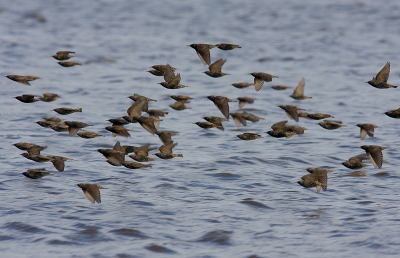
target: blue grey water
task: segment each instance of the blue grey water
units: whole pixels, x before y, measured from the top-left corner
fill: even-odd
[[[35,75],[41,77],[28,86],[0,77],[0,154],[1,168],[0,191],[0,257],[284,257],[397,257],[400,252],[400,180],[398,166],[400,159],[399,121],[382,113],[399,107],[399,89],[380,90],[366,84],[389,60],[392,66],[389,83],[400,85],[400,2],[364,0],[248,1],[137,1],[123,0],[107,1],[5,0],[0,3],[0,64],[2,77],[8,74]],[[160,129],[178,131],[173,140],[179,143],[174,152],[183,154],[183,158],[168,160],[155,159],[151,168],[133,170],[109,165],[96,149],[112,147],[118,139],[122,145],[150,144],[159,148],[161,141],[136,124],[130,124],[132,138],[114,137],[103,128],[109,125],[107,119],[123,116],[132,102],[127,96],[135,93],[158,99],[149,106],[170,112],[160,124]],[[256,97],[255,103],[244,108],[265,119],[237,129],[232,120],[224,124],[225,131],[203,129],[194,124],[205,116],[223,116],[207,97],[209,95],[222,95],[234,99],[240,96]],[[313,120],[288,121],[308,128],[305,134],[286,139],[276,139],[266,134],[272,124],[288,118],[278,106],[282,104],[296,105],[310,112],[329,113],[348,126],[332,131],[324,130]],[[75,113],[61,118],[93,124],[89,129],[106,136],[88,140],[40,127],[35,122],[46,116],[59,116],[52,109],[63,106],[83,109],[83,113]],[[366,144],[386,146],[383,169],[375,169],[371,164],[363,170],[368,176],[358,177],[347,176],[352,172],[340,163],[364,151],[358,147]],[[211,60],[228,59],[222,70],[231,75],[214,79],[202,73],[206,69],[189,43],[238,43],[242,48],[229,51],[211,49]],[[57,172],[51,163],[35,163],[19,155],[23,152],[11,145],[18,142],[30,142],[49,146],[42,154],[68,156],[65,172]],[[319,193],[296,184],[308,167],[325,167],[334,170],[329,174],[328,191]],[[163,80],[146,72],[153,65],[166,63],[178,68],[186,89],[168,90],[157,84]],[[254,87],[239,90],[230,85],[236,82],[252,82],[251,72],[266,72],[279,76],[256,93]],[[76,183],[95,183],[107,188],[101,190],[102,204],[91,205]],[[41,94],[46,92],[57,93],[62,97],[54,102],[21,103],[13,97],[23,94]],[[83,62],[83,66],[63,68],[50,56],[60,50],[74,50],[77,56],[70,61]],[[194,97],[187,110],[177,112],[168,106],[174,102],[168,95],[182,94]],[[306,81],[305,94],[313,98],[299,101],[288,97],[302,76]],[[20,174],[28,169],[44,167],[54,175],[34,181]],[[360,141],[358,123],[373,123],[379,126],[373,136]],[[243,132],[260,133],[265,138],[244,142],[235,136]],[[270,86],[275,84],[289,85],[292,89],[276,92]],[[238,110],[236,102],[230,104],[231,111]]]

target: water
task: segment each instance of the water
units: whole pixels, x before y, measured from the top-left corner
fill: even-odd
[[[389,82],[399,85],[400,3],[393,1],[267,1],[94,1],[28,1],[2,1],[0,19],[2,35],[0,39],[2,74],[35,75],[41,77],[29,87],[4,78],[0,80],[1,193],[0,210],[0,251],[3,257],[248,257],[357,257],[396,256],[400,252],[399,219],[399,178],[396,166],[399,161],[398,121],[381,113],[398,108],[398,89],[378,90],[366,84],[389,60],[393,66]],[[127,125],[133,130],[131,138],[113,137],[103,128],[109,125],[105,120],[124,115],[132,101],[126,97],[135,93],[158,99],[149,106],[171,112],[162,120],[160,129],[181,132],[172,139],[179,143],[174,152],[183,154],[184,158],[153,161],[151,169],[130,170],[109,165],[96,149],[112,147],[118,139],[123,144],[160,146],[161,142],[136,124]],[[256,103],[244,106],[248,111],[266,119],[237,130],[233,122],[225,123],[225,131],[202,129],[193,124],[208,115],[222,116],[219,110],[207,99],[206,95],[222,95],[234,99],[240,96],[257,97]],[[301,119],[298,124],[308,128],[305,134],[287,139],[272,138],[265,133],[273,123],[287,119],[280,104],[293,104],[312,112],[330,113],[347,126],[334,131],[324,130],[314,121]],[[58,115],[51,110],[62,106],[82,108],[84,112],[62,117],[93,124],[89,129],[107,136],[88,140],[43,128],[34,123],[43,117]],[[221,42],[239,43],[243,48],[231,51],[211,50],[211,59],[227,58],[223,70],[231,75],[215,79],[202,74],[205,70],[194,50],[186,45],[193,43],[217,43]],[[365,144],[385,145],[383,169],[378,170],[370,166],[362,170],[369,176],[349,177],[350,170],[339,163],[364,152],[358,147]],[[57,172],[50,163],[37,164],[20,156],[22,152],[11,144],[24,141],[49,146],[42,154],[68,156],[65,172]],[[168,90],[157,84],[163,80],[146,72],[150,65],[168,63],[179,68],[185,89]],[[304,189],[296,183],[310,166],[331,168],[327,192],[317,193],[312,189]],[[249,73],[257,70],[280,76],[256,93],[252,87],[242,90],[231,87],[230,83],[253,80]],[[55,102],[26,104],[12,98],[22,94],[40,94],[53,91],[63,97]],[[76,183],[95,183],[103,186],[101,204],[91,205]],[[77,54],[73,61],[84,62],[82,67],[63,68],[50,56],[59,50],[74,50]],[[188,110],[176,111],[169,108],[172,93],[193,96]],[[306,79],[305,94],[313,99],[298,101],[288,97],[302,76]],[[360,141],[357,123],[373,123],[379,125],[373,137]],[[42,166],[55,175],[36,180],[25,178],[21,172]],[[246,131],[262,134],[265,138],[254,141],[242,141],[235,136]],[[273,83],[293,86],[288,91],[275,91],[270,88]],[[90,62],[108,57],[116,62]],[[237,103],[230,103],[231,111],[237,110]]]

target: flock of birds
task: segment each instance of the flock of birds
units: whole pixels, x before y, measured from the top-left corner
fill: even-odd
[[[138,123],[149,133],[158,135],[162,143],[156,156],[162,159],[170,159],[184,155],[173,153],[173,148],[178,144],[171,139],[177,132],[158,130],[161,118],[169,113],[158,109],[148,109],[149,103],[157,100],[136,94],[128,97],[135,102],[126,110],[127,115],[109,119],[111,125],[104,128],[115,136],[130,137],[129,129],[124,126],[133,123]],[[97,149],[111,166],[122,166],[132,169],[151,167],[151,165],[142,162],[150,162],[155,160],[149,156],[149,152],[156,149],[148,144],[139,147],[121,144],[118,140],[112,149]],[[233,100],[223,96],[207,96],[221,112],[224,117],[211,116],[203,117],[207,121],[195,122],[198,126],[205,129],[216,128],[224,131],[223,123],[232,118],[237,127],[246,126],[248,121],[257,122],[262,118],[247,112],[229,112],[229,102],[234,102]],[[36,123],[41,126],[59,132],[68,132],[69,136],[77,135],[87,139],[103,136],[99,133],[81,130],[92,125],[79,121],[66,121],[58,117],[45,117]],[[188,45],[194,49],[204,65],[209,65],[209,70],[203,73],[214,78],[225,76],[222,67],[227,60],[219,59],[211,64],[210,49],[216,47],[222,50],[232,50],[241,47],[233,44],[223,43],[214,45],[210,44],[194,44]],[[42,155],[41,152],[48,147],[26,142],[20,142],[13,145],[19,149],[26,151],[22,156],[36,162],[51,162],[58,171],[64,171],[66,161],[71,159],[65,157],[52,155]],[[321,113],[308,113],[295,105],[280,105],[289,118],[298,122],[300,118],[318,120],[324,119],[319,125],[328,130],[334,130],[346,126],[340,121],[326,119],[334,116]],[[352,157],[342,164],[351,169],[359,169],[368,165],[362,161],[369,159],[375,168],[381,168],[383,160],[382,152],[386,147],[375,145],[364,145],[360,147],[367,153]],[[305,188],[316,188],[318,193],[322,187],[325,192],[327,189],[328,173],[333,170],[322,168],[307,168],[308,174],[303,176],[298,183]],[[168,64],[152,66],[153,70],[147,71],[156,76],[164,76],[164,81],[159,84],[168,89],[178,89],[188,87],[180,84],[181,78],[179,73],[175,74],[176,69]],[[289,138],[295,135],[303,134],[307,128],[295,125],[288,125],[286,120],[272,124],[270,131],[265,132],[274,138]],[[237,88],[246,88],[254,85],[256,91],[260,91],[265,81],[269,82],[277,76],[263,72],[253,72],[254,83],[241,82],[231,84]],[[367,83],[376,88],[383,89],[398,87],[387,82],[390,71],[390,64],[388,61],[380,72]],[[77,184],[91,203],[101,203],[100,189],[105,188],[95,184],[82,183]],[[14,97],[25,104],[40,101],[52,102],[59,98],[58,94],[46,93],[39,97],[28,94]],[[60,65],[64,67],[71,67],[82,63],[66,61],[74,57],[75,51],[58,51],[53,57],[58,60]],[[192,98],[184,95],[170,95],[176,102],[169,107],[179,111],[187,109],[186,104],[191,102]],[[32,179],[38,179],[51,174],[43,168],[34,168],[21,174]],[[40,78],[36,76],[16,75],[6,75],[8,79],[27,85]],[[376,124],[357,124],[360,129],[360,135],[361,141],[367,136],[373,137]],[[297,100],[304,100],[312,97],[304,95],[305,80],[302,78],[291,96]],[[67,115],[77,112],[82,112],[82,108],[59,107],[53,110],[60,115]],[[236,136],[243,140],[255,140],[263,137],[257,133],[246,132]],[[240,110],[247,104],[252,104],[256,99],[248,97],[238,97]],[[400,118],[400,108],[384,113],[393,118]],[[280,85],[276,85],[271,87],[277,90],[285,90],[290,87]],[[125,156],[131,157],[135,162],[125,160]],[[142,112],[146,112],[148,116],[142,116]]]

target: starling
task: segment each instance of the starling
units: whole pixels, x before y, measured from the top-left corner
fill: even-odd
[[[36,169],[30,169],[25,172],[21,173],[25,176],[32,179],[38,179],[51,174],[47,172],[42,172],[45,171],[45,168],[38,168]]]
[[[246,104],[252,104],[255,102],[253,101],[257,99],[249,97],[248,97],[239,97],[237,98],[239,102],[239,109],[242,109],[245,105]]]
[[[125,119],[122,117],[118,118],[110,119],[106,120],[112,123],[112,126],[123,126],[130,123],[130,122]]]
[[[154,70],[148,70],[150,71],[146,71],[148,72],[152,74],[152,75],[159,76],[164,76],[164,71]]]
[[[276,76],[266,73],[260,72],[254,72],[250,74],[254,76],[254,80],[255,90],[258,91],[260,90],[264,83],[264,82],[268,82],[272,81],[272,78],[278,78],[280,77]]]
[[[298,117],[306,118],[307,119],[312,119],[308,117],[309,113],[305,112],[297,111]]]
[[[77,184],[82,190],[85,195],[89,201],[93,204],[96,202],[99,203],[101,203],[100,189],[107,189],[103,187],[95,184],[79,183],[81,184]]]
[[[220,59],[212,63],[209,67],[209,71],[207,71],[203,72],[211,77],[217,78],[220,77],[227,75],[229,75],[230,74],[223,73],[221,70],[223,65],[226,61],[227,60]]]
[[[397,109],[393,110],[392,110],[385,112],[386,115],[392,118],[400,118],[400,108]]]
[[[131,130],[126,128],[122,126],[108,126],[104,128],[111,132],[112,132],[114,137],[117,135],[124,137],[129,137],[131,136],[128,131],[132,131]]]
[[[58,125],[59,123],[51,121],[37,121],[36,123],[43,127],[48,128],[52,126]]]
[[[312,170],[314,171],[309,173],[311,174],[304,175],[301,179],[303,180],[297,181],[299,182],[297,183],[306,188],[311,188],[316,187],[316,191],[319,192],[322,187],[323,191],[327,191],[328,172],[330,172],[329,170],[323,169],[319,169],[315,170]]]
[[[106,158],[108,163],[114,166],[120,166],[123,164],[121,163],[125,161],[125,152],[120,144],[121,143],[117,141],[113,148],[114,149],[98,149],[98,153],[99,152]]]
[[[327,174],[333,171],[329,169],[319,168],[310,167],[306,169],[309,173],[313,174],[314,173],[320,173],[324,174],[325,173]]]
[[[285,90],[291,87],[288,86],[280,85],[274,85],[270,87],[276,90]]]
[[[170,97],[176,101],[187,103],[188,103],[194,98],[188,97],[190,96],[180,95],[171,95]]]
[[[35,156],[36,155],[40,155],[40,151],[41,151],[47,148],[47,146],[40,146],[32,143],[24,142],[20,142],[18,143],[12,144],[16,147],[21,150],[27,151],[29,155]]]
[[[141,106],[142,106],[142,110],[140,111],[147,111],[148,109],[148,103],[151,102],[157,102],[157,100],[153,99],[143,96],[140,95],[135,93],[135,94],[127,97],[136,102],[134,104]],[[144,102],[143,104],[139,101],[143,101]]]
[[[99,134],[95,132],[85,131],[83,132],[78,132],[77,135],[82,138],[87,139],[89,139],[102,136],[103,137],[105,136],[100,134]]]
[[[373,77],[373,79],[367,82],[367,83],[376,88],[382,89],[391,88],[395,88],[399,87],[388,83],[387,82],[389,77],[390,69],[390,62],[387,62],[386,64],[376,76],[377,77]]]
[[[46,156],[38,154],[36,155],[31,155],[27,153],[22,153],[21,155],[26,158],[36,162],[49,162],[53,160],[51,157]]]
[[[186,109],[190,109],[185,105],[185,102],[179,101],[175,102],[175,103],[170,105],[170,107],[174,109],[174,110],[181,111]]]
[[[61,61],[63,62],[58,62],[58,64],[64,67],[72,67],[77,65],[82,66],[82,63],[75,62],[69,61]]]
[[[374,129],[379,127],[373,124],[357,124],[358,127],[360,127],[360,136],[361,140],[365,139],[365,138],[368,133],[368,136],[373,137],[374,135]]]
[[[156,153],[155,155],[160,158],[163,159],[171,159],[175,157],[183,157],[183,155],[181,154],[174,154],[173,155],[172,150],[178,143],[173,143],[166,145],[162,145],[159,149],[160,153]]]
[[[254,85],[254,83],[238,82],[240,83],[236,83],[230,84],[233,86],[240,89],[246,88]]]
[[[343,125],[341,121],[333,120],[323,120],[323,122],[319,122],[318,124],[322,127],[329,130],[333,130],[337,129],[341,127],[343,127],[346,125]]]
[[[126,168],[133,169],[137,169],[145,167],[152,167],[152,165],[148,164],[144,164],[136,162],[125,161],[121,163],[123,164],[122,165],[126,167]]]
[[[50,158],[53,165],[59,172],[63,172],[64,170],[65,165],[65,161],[70,160],[72,159],[70,159],[65,157],[59,156],[46,156]]]
[[[263,138],[262,136],[254,133],[245,132],[247,133],[244,133],[237,135],[237,137],[243,140],[254,140],[256,139]]]
[[[28,94],[24,94],[20,96],[16,96],[15,98],[20,101],[24,103],[31,103],[39,101],[40,100],[33,95]]]
[[[132,118],[136,117],[140,117],[142,112],[143,111],[147,111],[148,110],[147,108],[144,110],[144,106],[145,108],[147,104],[148,106],[148,101],[144,100],[137,100],[127,109],[127,113],[129,118],[128,122],[136,121]]]
[[[360,148],[364,149],[371,162],[374,166],[375,168],[379,168],[379,170],[382,166],[383,158],[382,150],[386,149],[386,147],[379,146],[375,145],[364,145],[360,147]]]
[[[69,130],[69,126],[65,124],[52,124],[54,125],[50,125],[50,128],[54,130],[54,131],[61,132],[65,132]]]
[[[171,137],[176,135],[178,134],[177,132],[167,131],[158,131],[156,134],[158,135],[160,140],[161,140],[164,145],[169,145],[173,143],[173,142]]]
[[[219,43],[221,44],[217,44],[214,46],[222,50],[232,50],[236,48],[241,48],[241,46],[233,44],[225,43]]]
[[[75,52],[71,51],[58,51],[55,55],[51,56],[57,60],[61,61],[68,60],[74,57],[74,56],[68,54],[75,54]]]
[[[216,128],[215,127],[217,126],[213,123],[209,122],[196,122],[195,124],[204,129]]]
[[[297,111],[300,110],[305,110],[292,105],[280,105],[279,107],[284,110],[289,118],[295,120],[297,123],[299,120],[298,114]]]
[[[76,134],[79,130],[88,126],[93,126],[88,124],[87,124],[83,122],[75,121],[65,121],[64,123],[69,126],[68,127],[69,136],[72,136]]]
[[[237,127],[238,129],[242,123],[243,126],[247,126],[247,122],[246,121],[243,117],[243,113],[240,113],[236,112],[234,113],[230,113],[230,114],[232,117],[234,122]]]
[[[328,114],[318,113],[311,114],[307,113],[307,118],[315,120],[319,120],[327,118],[334,118],[334,117]]]
[[[168,65],[163,65],[159,64],[161,65],[154,65],[150,68],[152,68],[161,72],[163,72],[163,75],[165,70],[167,66]],[[170,66],[169,66],[172,71],[178,70],[177,69],[177,68]]]
[[[227,119],[213,116],[207,116],[209,117],[204,117],[202,118],[209,122],[213,123],[217,129],[224,131],[224,126],[223,128],[222,122],[227,121],[228,121]]]
[[[297,86],[293,92],[292,95],[290,95],[293,99],[300,100],[306,99],[309,98],[313,98],[304,95],[305,80],[306,79],[302,78],[301,79]]]
[[[243,119],[250,121],[254,123],[259,121],[261,119],[265,119],[260,117],[259,117],[253,114],[243,111],[242,116]]]
[[[165,82],[160,83],[162,86],[168,89],[175,89],[184,88],[188,86],[182,85],[180,84],[181,78],[180,74],[178,72],[175,76],[174,72],[169,65],[167,63],[164,74],[164,78]]]
[[[155,124],[155,123],[159,123],[160,119],[152,116],[147,116],[149,117],[140,116],[142,117],[134,117],[135,120],[147,131],[152,134],[155,134],[157,131]]]
[[[42,97],[39,97],[39,100],[46,102],[51,102],[57,100],[59,97],[59,95],[54,93],[44,93]]]
[[[77,108],[77,109],[65,107],[60,107],[62,108],[57,108],[52,110],[58,113],[58,114],[65,115],[71,114],[77,112],[82,112],[82,108]]]
[[[352,157],[347,161],[341,163],[341,164],[350,169],[360,169],[367,166],[369,165],[364,163],[363,162],[364,159],[369,159],[369,157],[367,155],[363,154],[358,156]]]
[[[267,131],[268,134],[273,137],[277,138],[281,138],[286,137],[284,138],[289,138],[295,134],[296,134],[294,130],[293,129],[289,129],[290,127],[291,126],[286,126],[287,120],[286,120],[275,123],[270,127],[274,130],[270,131]]]
[[[214,48],[215,46],[216,45],[206,44],[190,44],[192,45],[188,45],[197,51],[196,52],[204,65],[210,65],[211,60],[210,55],[210,49]]]
[[[21,84],[30,85],[29,81],[31,81],[36,80],[41,78],[36,76],[32,76],[12,75],[8,75],[4,77],[6,77],[11,80],[21,83]]]
[[[60,123],[63,119],[56,117],[44,117],[43,120],[57,123]]]
[[[228,102],[234,102],[234,101],[226,97],[222,96],[207,96],[207,98],[214,102],[214,103],[216,106],[222,113],[228,120],[229,118],[229,107]]]
[[[159,117],[163,117],[169,113],[169,112],[164,111],[157,109],[151,109],[146,111],[149,115],[150,116]]]
[[[147,162],[155,160],[149,157],[148,156],[149,151],[156,149],[157,148],[149,148],[150,144],[147,144],[142,146],[133,148],[133,150],[135,153],[135,155],[129,155],[129,157],[139,162]]]

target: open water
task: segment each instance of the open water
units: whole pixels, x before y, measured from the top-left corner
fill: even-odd
[[[367,0],[307,1],[224,1],[141,1],[119,0],[110,1],[8,0],[0,2],[0,74],[36,75],[42,78],[26,86],[4,78],[0,79],[0,196],[0,257],[197,257],[398,257],[400,250],[400,230],[399,121],[382,113],[400,107],[399,89],[380,90],[365,84],[390,60],[391,66],[390,84],[400,85],[400,2]],[[152,168],[134,170],[110,166],[96,149],[111,148],[118,139],[122,145],[139,145],[149,143],[157,148],[162,142],[136,124],[127,125],[133,130],[131,138],[114,137],[103,128],[110,125],[106,120],[124,115],[132,101],[126,97],[135,93],[157,99],[150,107],[169,111],[159,129],[179,131],[173,140],[179,143],[174,152],[183,154],[183,158],[153,161]],[[224,123],[225,131],[203,129],[193,124],[206,116],[223,116],[207,97],[209,95],[220,95],[235,99],[240,96],[257,97],[254,104],[244,106],[247,111],[266,119],[238,129],[232,121]],[[348,126],[332,131],[324,130],[313,120],[288,121],[308,128],[305,134],[286,139],[275,139],[265,133],[274,123],[288,118],[277,105],[295,104],[311,113],[329,113]],[[51,109],[63,107],[83,108],[83,112],[61,117],[95,125],[87,129],[107,135],[88,140],[40,127],[35,122],[46,116],[59,116]],[[206,70],[193,49],[187,46],[192,43],[222,43],[240,44],[243,48],[230,51],[211,49],[211,60],[228,59],[222,70],[231,75],[220,78],[211,78],[201,72]],[[340,163],[364,151],[358,147],[366,144],[385,145],[383,169],[376,169],[371,165],[362,170],[368,175],[360,177],[347,176],[352,172]],[[50,163],[35,163],[20,156],[21,151],[11,144],[24,141],[49,146],[41,154],[67,156],[65,172],[57,172]],[[157,84],[164,79],[145,72],[153,65],[166,63],[178,68],[186,89],[168,90]],[[309,167],[331,168],[326,192],[316,193],[315,189],[305,189],[296,183]],[[279,76],[256,93],[255,88],[235,89],[230,83],[252,81],[251,72],[266,72]],[[25,104],[12,97],[23,94],[41,94],[46,92],[58,93],[62,98],[54,102]],[[76,183],[95,183],[107,188],[101,190],[102,204],[91,205]],[[60,50],[76,50],[76,57],[70,61],[83,62],[83,66],[67,68],[59,66],[51,55]],[[188,110],[176,111],[168,106],[174,102],[168,95],[181,94],[193,97]],[[298,101],[288,97],[302,76],[306,81],[305,94],[313,99]],[[28,169],[44,167],[54,175],[34,181],[20,174]],[[374,138],[359,139],[358,123],[378,124]],[[252,141],[242,141],[235,136],[244,132],[261,133],[265,138]],[[275,84],[290,85],[292,89],[276,92],[270,86]],[[237,111],[237,103],[230,103],[231,111]]]

